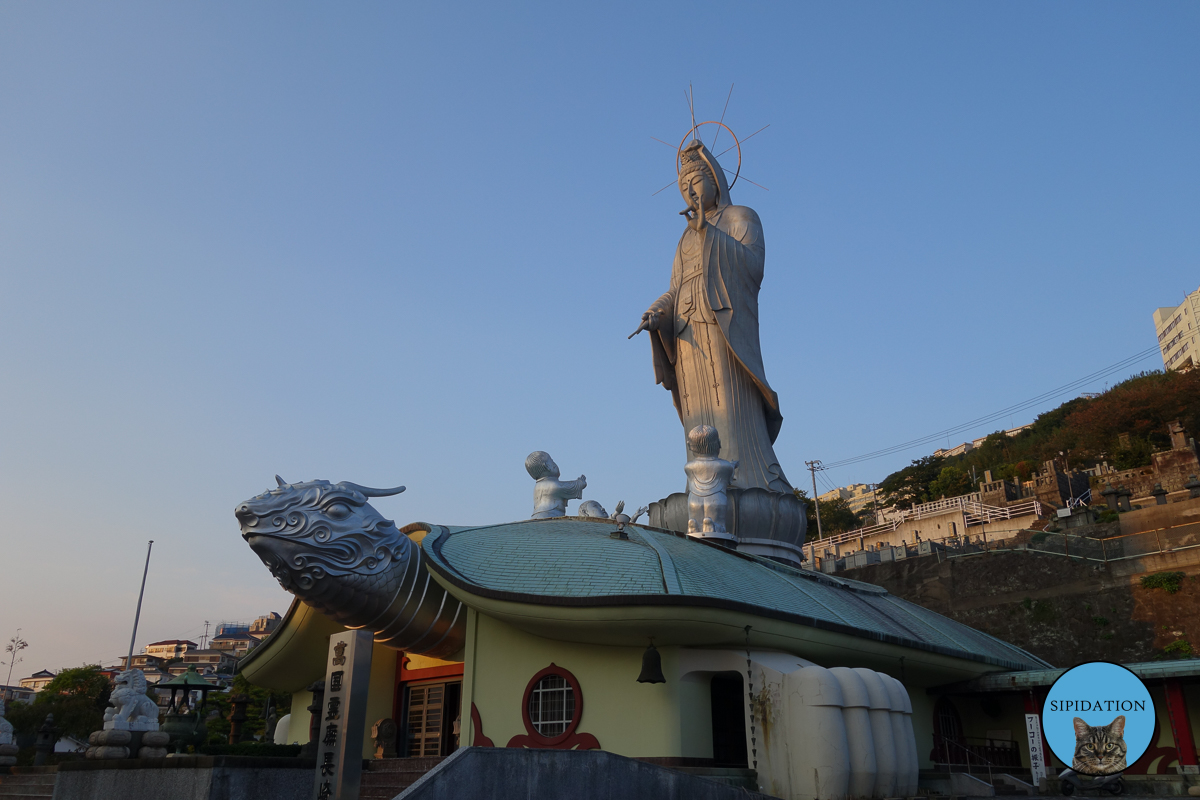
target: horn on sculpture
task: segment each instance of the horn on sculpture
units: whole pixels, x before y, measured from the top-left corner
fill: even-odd
[[[283,487],[287,485],[285,481],[276,473],[275,478],[279,487]]]
[[[400,494],[406,490],[406,486],[401,486],[389,489],[378,489],[366,487],[347,481],[341,481],[338,485],[358,491],[366,497],[385,497]]]

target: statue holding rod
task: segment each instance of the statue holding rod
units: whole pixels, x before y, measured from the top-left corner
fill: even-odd
[[[739,489],[760,488],[789,494],[793,491],[772,448],[782,423],[778,398],[765,377],[758,328],[758,296],[763,275],[765,252],[762,224],[752,208],[732,205],[723,169],[701,141],[695,139],[680,152],[678,185],[687,206],[680,214],[688,220],[675,254],[669,290],[650,306],[633,336],[645,330],[650,333],[656,382],[671,392],[685,435],[701,424],[717,429],[724,457],[739,464],[732,486]]]

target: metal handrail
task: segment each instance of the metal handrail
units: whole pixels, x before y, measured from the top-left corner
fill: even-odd
[[[825,546],[838,544],[896,530],[903,524],[911,519],[920,519],[935,512],[943,512],[949,510],[962,510],[967,526],[990,523],[994,521],[1007,520],[1031,514],[1042,515],[1042,504],[1037,500],[1030,500],[1007,507],[990,506],[971,499],[969,495],[919,505],[902,512],[890,522],[865,527],[826,537],[811,543]]]
[[[974,775],[971,764],[972,752],[969,747],[954,740],[938,736],[935,740],[935,756],[939,740],[941,745],[951,745],[966,753],[966,764],[961,764],[947,760],[946,762],[934,762],[937,763],[943,763],[948,767],[966,766],[968,774]],[[977,754],[973,754],[977,762],[983,762],[978,766],[984,766],[987,768],[988,780],[989,785],[993,785],[992,767],[995,766],[991,761]],[[943,755],[950,756],[949,751],[944,751]]]

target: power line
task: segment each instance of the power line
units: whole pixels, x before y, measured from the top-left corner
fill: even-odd
[[[826,464],[825,469],[838,468],[882,457],[934,442],[942,438],[975,428],[1027,409],[1076,390],[1083,386],[1127,368],[1133,364],[1160,353],[1159,349],[1157,345],[1135,354],[1100,370],[1029,399],[976,419],[890,447]]]

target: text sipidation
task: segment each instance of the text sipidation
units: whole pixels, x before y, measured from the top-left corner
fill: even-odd
[[[1050,700],[1050,710],[1066,712],[1109,711],[1145,711],[1145,700],[1121,700],[1117,699],[1105,700],[1085,700]]]

